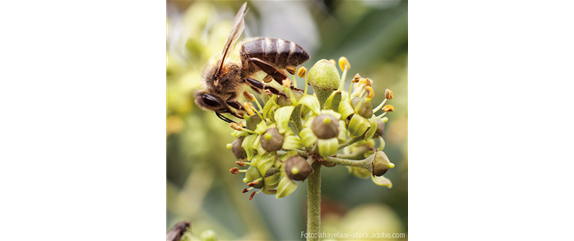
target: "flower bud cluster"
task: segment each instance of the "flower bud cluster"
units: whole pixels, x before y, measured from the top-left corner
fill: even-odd
[[[384,146],[383,136],[387,117],[382,117],[388,112],[395,111],[393,106],[385,105],[386,101],[393,98],[393,92],[386,89],[384,102],[374,108],[371,101],[375,95],[372,85],[373,81],[356,74],[353,78],[348,92],[344,88],[346,75],[351,66],[344,56],[337,62],[343,73],[340,77],[335,61],[320,60],[310,70],[302,67],[296,72],[298,77],[305,78],[305,91],[289,86],[295,82],[296,75],[292,80],[284,80],[282,88],[284,95],[275,95],[268,91],[261,92],[261,99],[266,102],[262,107],[254,96],[246,92],[243,95],[248,102],[244,102],[245,111],[244,115],[245,123],[231,125],[236,130],[231,134],[238,139],[228,145],[238,160],[236,166],[229,171],[233,174],[244,173],[243,182],[248,186],[242,192],[251,192],[250,199],[256,194],[261,192],[281,198],[289,195],[297,188],[297,181],[305,181],[313,172],[312,164],[317,163],[327,166],[337,165],[328,161],[334,158],[346,158],[359,161],[368,162],[368,165],[359,166],[347,165],[352,174],[364,178],[371,176],[374,182],[380,185],[380,177],[394,166],[382,150]],[[314,94],[307,94],[307,86],[312,86]],[[384,112],[380,115],[375,114],[380,110]]]

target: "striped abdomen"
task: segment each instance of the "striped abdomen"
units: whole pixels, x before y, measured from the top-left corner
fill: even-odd
[[[291,67],[295,67],[307,61],[310,57],[307,51],[306,51],[300,46],[293,42],[281,39],[265,38],[256,38],[244,43],[241,47],[240,53],[243,63],[246,59],[253,58],[257,58],[273,65],[280,69],[284,69],[288,66]]]

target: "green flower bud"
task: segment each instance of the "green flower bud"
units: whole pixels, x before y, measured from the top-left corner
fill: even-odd
[[[356,114],[352,116],[351,120],[350,120],[347,128],[349,132],[351,138],[359,137],[363,135],[368,129],[370,125],[369,121],[363,117],[357,114]]]
[[[327,60],[324,59],[317,62],[307,73],[306,77],[308,84],[312,86],[322,107],[323,107],[328,97],[330,96],[332,92],[339,88],[340,80],[339,73],[335,65]]]
[[[252,116],[245,116],[246,122],[246,128],[250,130],[255,130],[258,124],[262,121],[259,115],[254,115]]]
[[[316,117],[315,117],[311,125],[311,128],[316,136],[320,139],[329,139],[335,137],[337,137],[339,133],[339,120],[337,119],[333,116],[329,114],[322,114]]]
[[[355,97],[351,100],[351,104],[354,109],[356,113],[368,119],[372,117],[373,114],[373,110],[372,105],[370,101],[367,101],[366,97]]]
[[[218,241],[218,237],[214,230],[206,230],[205,231],[201,233],[200,237],[201,241]]]
[[[246,158],[246,153],[244,149],[242,147],[243,139],[244,141],[245,137],[241,137],[232,142],[231,147],[232,152],[233,152],[237,159],[241,159]]]
[[[293,180],[300,181],[304,180],[311,174],[313,170],[310,164],[303,158],[299,156],[292,156],[286,161],[285,166],[285,170],[288,177]]]
[[[379,119],[377,121],[377,130],[374,136],[375,137],[382,137],[384,132],[385,124],[383,120]]]
[[[395,167],[393,166],[395,165],[391,163],[385,153],[381,151],[379,151],[375,153],[375,157],[373,161],[373,170],[372,172],[374,176],[381,176],[387,172],[389,168]]]
[[[338,140],[335,136],[335,138],[327,139],[319,139],[318,142],[318,147],[320,155],[324,158],[326,158],[329,156],[334,155],[337,153],[338,149]]]
[[[278,128],[270,128],[265,131],[262,135],[260,141],[261,141],[261,145],[266,151],[271,152],[276,151],[281,149],[283,144],[284,138],[284,136],[280,134]]]

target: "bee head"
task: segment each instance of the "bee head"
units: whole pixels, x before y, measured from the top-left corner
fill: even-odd
[[[228,109],[228,108],[224,101],[220,98],[214,95],[210,94],[206,91],[199,91],[195,93],[195,103],[201,108],[205,110],[220,111],[223,109]]]

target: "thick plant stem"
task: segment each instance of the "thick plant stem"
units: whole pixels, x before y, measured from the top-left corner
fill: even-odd
[[[321,197],[321,164],[315,162],[313,165],[314,172],[308,177],[307,182],[308,187],[307,200],[308,209],[307,212],[307,241],[311,241],[320,240],[318,236],[320,232],[321,220],[320,221]]]

